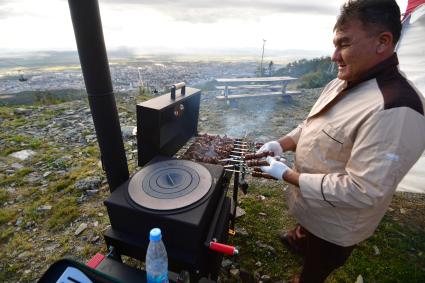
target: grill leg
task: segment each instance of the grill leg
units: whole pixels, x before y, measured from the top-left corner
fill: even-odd
[[[107,257],[115,260],[121,263],[122,263],[122,261],[121,254],[114,248],[116,247],[110,246],[108,247],[109,253],[108,252]]]
[[[239,185],[239,172],[235,172],[234,176],[233,193],[233,206],[232,217],[230,223],[230,230],[234,231],[235,229],[236,210],[237,206],[238,191]]]

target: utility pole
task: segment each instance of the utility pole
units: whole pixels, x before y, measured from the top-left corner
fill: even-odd
[[[141,69],[143,68],[139,67],[137,68],[138,72],[139,83],[139,87],[144,87],[144,85],[141,74]]]
[[[263,65],[264,49],[266,41],[267,40],[263,39],[263,44],[262,55],[260,67],[260,75],[262,78],[263,74]]]

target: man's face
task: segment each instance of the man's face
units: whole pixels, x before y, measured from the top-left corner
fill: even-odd
[[[379,61],[378,55],[376,51],[377,45],[379,42],[376,36],[371,35],[366,32],[362,24],[359,20],[354,19],[349,21],[342,27],[336,30],[333,41],[335,46],[335,50],[331,60],[338,64],[338,78],[342,80],[351,81],[356,80],[371,68],[376,65]]]

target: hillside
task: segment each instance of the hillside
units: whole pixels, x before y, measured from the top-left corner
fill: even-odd
[[[0,282],[33,282],[56,260],[67,256],[84,263],[97,252],[106,252],[102,234],[110,225],[103,201],[109,196],[109,190],[99,162],[99,152],[88,105],[84,99],[49,105],[0,106],[0,243]],[[239,195],[239,205],[247,214],[237,219],[237,235],[229,240],[238,246],[241,252],[237,258],[226,258],[223,262],[222,278],[224,282],[235,282],[241,277],[256,281],[283,282],[300,269],[302,260],[281,246],[276,234],[283,227],[290,228],[295,222],[286,209],[282,189],[285,185],[272,181],[247,178],[250,186],[248,195]],[[425,269],[423,263],[425,259],[425,200],[419,196],[397,193],[377,233],[372,238],[359,245],[347,265],[331,276],[328,282],[354,282],[360,273],[367,282],[425,282]],[[279,98],[263,100],[246,100],[233,107],[215,99],[216,92],[203,92],[198,131],[213,134],[225,134],[235,137],[245,137],[251,140],[266,141],[277,138],[290,130],[302,121],[319,95],[320,89],[303,90],[302,95],[295,96],[293,104],[285,104]],[[148,98],[131,95],[116,98],[130,172],[136,171],[136,139],[131,133],[136,123],[135,104]],[[9,154],[27,149],[30,156],[23,160],[14,158]],[[290,163],[293,157],[287,154]]]

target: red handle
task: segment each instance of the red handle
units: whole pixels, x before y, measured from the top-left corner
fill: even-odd
[[[228,245],[215,242],[210,242],[209,247],[211,250],[225,254],[231,255],[235,255],[238,254],[238,250],[233,246]]]

